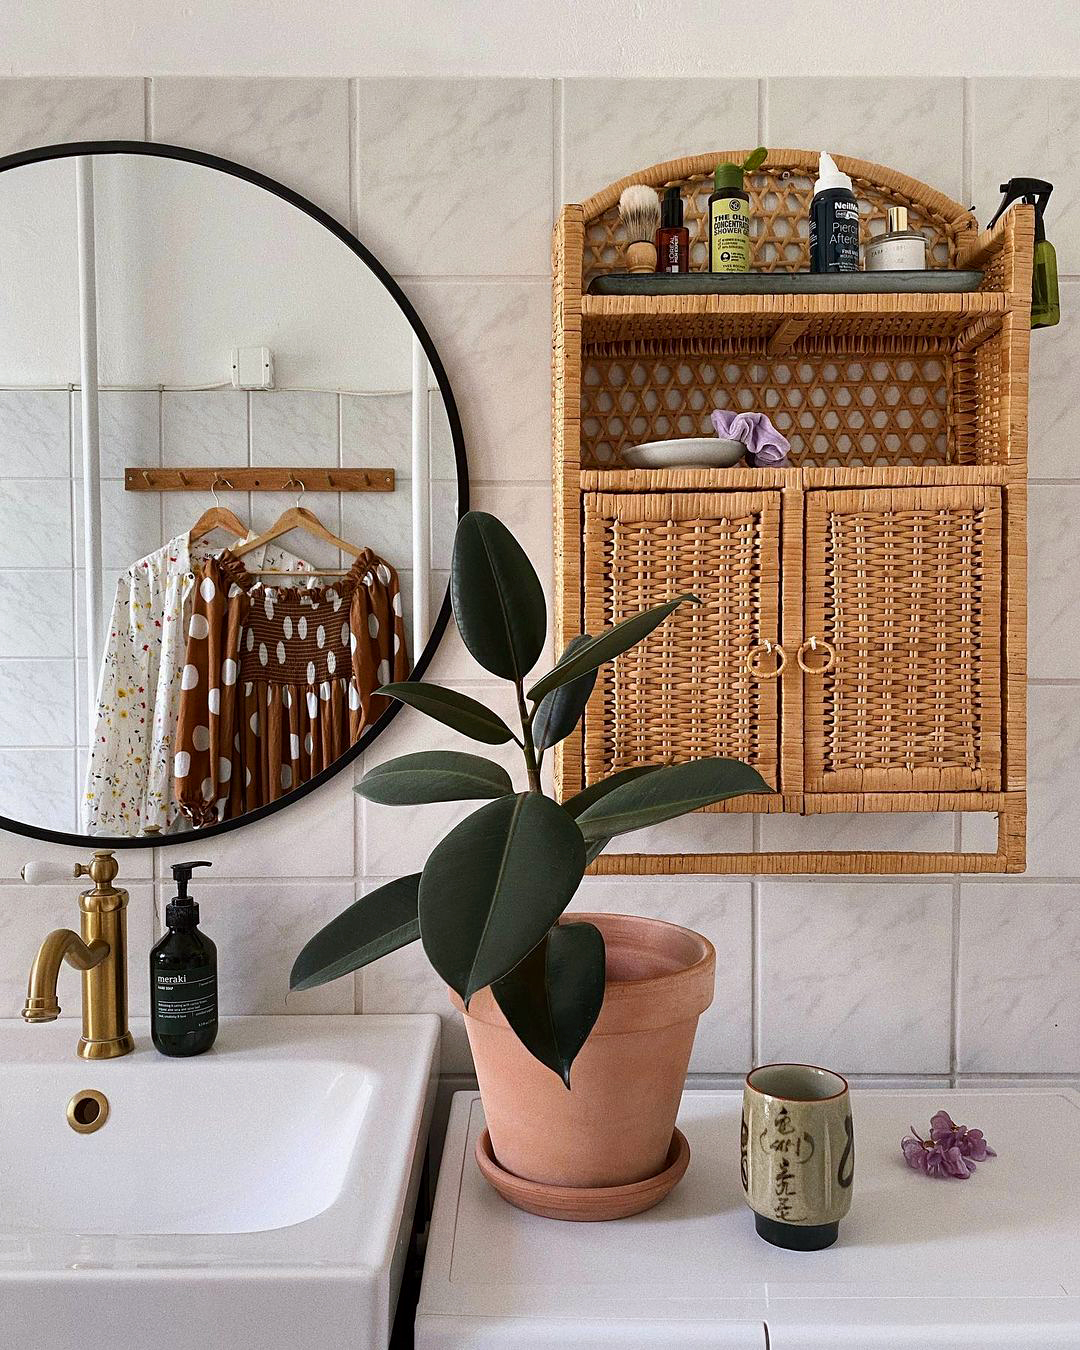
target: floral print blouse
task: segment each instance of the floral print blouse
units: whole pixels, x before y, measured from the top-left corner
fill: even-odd
[[[83,800],[84,829],[91,834],[134,836],[153,825],[165,833],[187,826],[173,792],[173,748],[196,571],[214,550],[200,539],[193,545],[188,531],[136,563],[119,577],[99,675],[96,721],[91,736]],[[311,565],[284,550],[268,544],[255,565],[308,573]]]
[[[268,804],[330,767],[389,706],[389,699],[374,692],[379,685],[408,677],[409,669],[398,577],[392,566],[366,549],[341,581],[327,587],[268,587],[257,581],[228,549],[219,558],[207,560],[200,573],[189,627],[174,763],[176,797],[196,826],[207,826]]]

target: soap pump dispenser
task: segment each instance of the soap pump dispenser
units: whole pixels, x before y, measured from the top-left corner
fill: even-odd
[[[211,1048],[218,1031],[217,953],[215,944],[199,930],[199,906],[188,896],[188,886],[194,868],[212,864],[198,861],[172,865],[177,893],[165,909],[167,932],[150,953],[151,1003],[151,1032],[154,1045],[164,1055],[177,1057],[197,1055]]]

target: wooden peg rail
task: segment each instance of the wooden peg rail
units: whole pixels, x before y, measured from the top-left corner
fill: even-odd
[[[356,468],[324,469],[308,467],[263,469],[242,467],[208,468],[159,468],[125,467],[125,489],[129,491],[165,492],[170,491],[245,491],[310,493],[315,492],[392,492],[395,488],[395,471],[390,468]]]

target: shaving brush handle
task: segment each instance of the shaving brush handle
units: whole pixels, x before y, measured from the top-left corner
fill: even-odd
[[[657,250],[655,244],[645,241],[637,241],[627,245],[626,250],[627,267],[630,273],[635,274],[655,272],[657,261]]]

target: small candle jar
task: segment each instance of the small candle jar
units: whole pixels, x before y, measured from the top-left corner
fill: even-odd
[[[889,207],[887,214],[888,232],[871,238],[864,251],[865,270],[869,272],[925,270],[927,265],[927,242],[924,235],[908,228],[908,212],[906,206]]]

